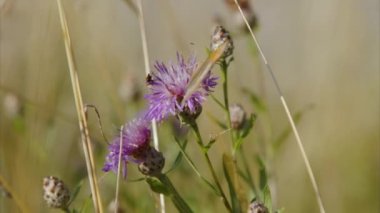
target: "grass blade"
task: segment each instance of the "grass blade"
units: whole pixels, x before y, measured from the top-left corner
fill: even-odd
[[[142,0],[137,0],[138,16],[140,32],[141,33],[142,47],[144,56],[145,72],[147,76],[150,72],[150,68],[148,51],[146,35],[144,18],[142,6]],[[157,124],[155,120],[153,119],[151,123],[153,135],[153,140],[155,149],[159,151],[159,142],[158,137]],[[161,194],[159,195],[160,199],[160,203],[161,213],[165,213],[165,203],[164,196],[165,195]]]
[[[83,148],[85,157],[87,170],[91,189],[95,212],[99,212],[102,213],[103,211],[97,180],[93,155],[92,151],[91,140],[90,140],[87,122],[84,109],[84,106],[81,93],[76,66],[73,55],[73,50],[64,10],[62,4],[61,0],[57,0],[58,9],[65,47],[67,59],[72,86],[78,118],[82,141]]]
[[[253,39],[257,47],[261,57],[264,62],[265,66],[271,77],[275,85],[277,91],[280,97],[280,99],[291,126],[294,134],[296,138],[297,144],[300,150],[310,179],[316,196],[319,207],[321,213],[325,213],[324,205],[323,205],[319,190],[317,185],[316,180],[314,175],[309,161],[303,146],[303,144],[294,121],[292,117],[286,101],[283,95],[275,76],[270,65],[269,64],[252,30],[237,0],[234,0],[235,3]]]

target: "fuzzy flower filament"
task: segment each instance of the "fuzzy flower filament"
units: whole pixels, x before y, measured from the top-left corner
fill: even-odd
[[[217,84],[217,77],[211,75],[210,70],[202,81],[199,87],[190,94],[188,99],[184,100],[185,95],[188,91],[191,80],[198,67],[197,61],[194,57],[190,57],[187,61],[179,54],[177,54],[177,63],[175,64],[169,63],[168,65],[158,62],[155,65],[155,71],[150,74],[148,83],[149,87],[149,93],[145,96],[149,103],[149,107],[146,116],[149,119],[153,119],[160,121],[171,115],[176,115],[186,110],[188,112],[195,114],[211,91]]]

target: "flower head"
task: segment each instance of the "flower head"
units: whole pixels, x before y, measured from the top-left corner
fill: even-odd
[[[243,107],[239,104],[232,104],[234,105],[230,105],[229,109],[230,113],[230,119],[232,128],[238,130],[242,128],[243,127],[246,120],[246,113]]]
[[[202,81],[200,87],[193,92],[186,100],[183,100],[188,89],[194,73],[197,69],[198,65],[194,57],[190,57],[187,61],[179,54],[177,54],[177,64],[172,64],[166,65],[163,63],[157,62],[155,65],[155,71],[150,74],[148,83],[150,91],[145,97],[149,102],[149,107],[146,116],[149,119],[155,119],[159,121],[164,119],[170,115],[176,115],[186,109],[188,111],[195,114],[199,107],[203,103],[207,96],[217,84],[217,77],[211,75],[210,70]]]
[[[145,152],[149,150],[149,146],[151,135],[151,131],[149,127],[149,123],[143,119],[135,119],[129,123],[123,128],[122,133],[122,138],[121,163],[123,175],[126,178],[126,164],[129,162],[139,163],[143,161],[146,155]],[[106,158],[106,162],[103,168],[104,172],[112,171],[117,173],[118,169],[120,148],[120,136],[117,136],[112,142],[109,146],[109,152]]]

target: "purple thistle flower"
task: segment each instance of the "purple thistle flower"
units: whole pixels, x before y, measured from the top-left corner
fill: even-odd
[[[182,55],[177,53],[177,64],[173,64],[165,65],[164,63],[156,62],[155,67],[156,70],[150,74],[148,83],[150,91],[145,97],[149,103],[149,107],[146,116],[149,119],[153,119],[160,121],[171,115],[175,115],[187,109],[191,113],[196,113],[197,108],[204,102],[207,96],[217,84],[217,77],[211,75],[210,71],[203,80],[199,88],[194,91],[184,103],[181,103],[189,86],[193,73],[197,70],[198,66],[195,57],[190,57],[186,62]]]
[[[128,162],[140,163],[140,162],[144,161],[145,156],[145,152],[149,150],[149,146],[151,135],[151,131],[149,127],[149,123],[145,120],[141,119],[135,119],[127,124],[122,131],[122,143],[121,164],[123,176],[125,179],[127,172],[126,166]],[[108,148],[109,150],[103,170],[105,172],[112,171],[117,173],[118,169],[119,158],[120,142],[120,135],[114,139]]]

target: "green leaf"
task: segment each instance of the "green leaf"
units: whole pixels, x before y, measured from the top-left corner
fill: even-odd
[[[236,166],[236,164],[233,160],[232,157],[226,154],[223,154],[223,169],[228,185],[229,188],[233,212],[243,212],[248,207],[248,203],[246,199],[246,195],[245,191],[242,186],[242,184],[240,180]]]
[[[92,196],[91,195],[89,196],[85,199],[79,212],[81,213],[84,212],[89,212],[88,209],[88,208],[90,205],[92,200]]]
[[[211,140],[204,146],[207,150],[208,151],[216,141],[216,138],[211,138],[213,139],[209,139]]]
[[[145,180],[145,178],[138,178],[134,179],[127,179],[127,182],[139,182]]]
[[[260,190],[264,190],[264,189],[267,185],[267,173],[264,163],[260,157],[257,157],[257,161],[259,165],[259,184]]]
[[[67,206],[69,207],[71,204],[76,198],[80,191],[83,184],[83,180],[79,181],[77,185],[74,188],[71,193],[69,202],[68,202]]]
[[[183,155],[181,151],[177,154],[177,155],[174,162],[173,163],[170,169],[166,172],[164,173],[167,174],[169,173],[179,166],[180,162],[182,161]],[[179,145],[180,146],[181,146],[183,150],[185,150],[188,142],[187,140],[184,140],[183,144],[181,145],[179,141],[179,139],[175,138],[175,141],[177,141]]]
[[[216,102],[218,106],[222,108],[223,110],[227,110],[226,109],[222,102],[218,99],[212,94],[209,96]]]
[[[181,196],[175,188],[168,177],[164,174],[162,174],[158,176],[159,181],[164,185],[170,194],[170,198],[173,203],[179,212],[184,213],[191,213],[193,212],[189,206],[186,202]],[[167,194],[166,194],[164,195],[169,195]]]
[[[243,128],[240,133],[240,137],[243,138],[247,137],[250,132],[252,129],[257,118],[257,115],[252,113],[250,117],[244,124]]]
[[[261,100],[258,95],[251,91],[247,88],[242,88],[241,90],[244,94],[248,95],[248,96],[256,111],[262,112],[266,112],[267,111],[267,107],[264,101]]]
[[[257,118],[255,114],[251,114],[250,118],[245,122],[243,127],[242,130],[238,131],[238,136],[236,141],[234,145],[234,149],[235,151],[240,149],[240,147],[244,141],[243,139],[248,136],[248,135],[253,128],[255,122]]]
[[[263,190],[263,200],[264,204],[269,210],[269,212],[272,212],[272,201],[271,194],[270,190],[269,185],[266,185]]]
[[[218,125],[221,129],[225,130],[227,129],[227,125],[223,122],[218,119],[214,116],[208,113],[207,114],[210,120]]]
[[[146,177],[146,181],[149,185],[152,191],[157,192],[155,193],[163,194],[167,196],[171,195],[169,190],[159,179],[151,177],[148,177],[147,179]]]

